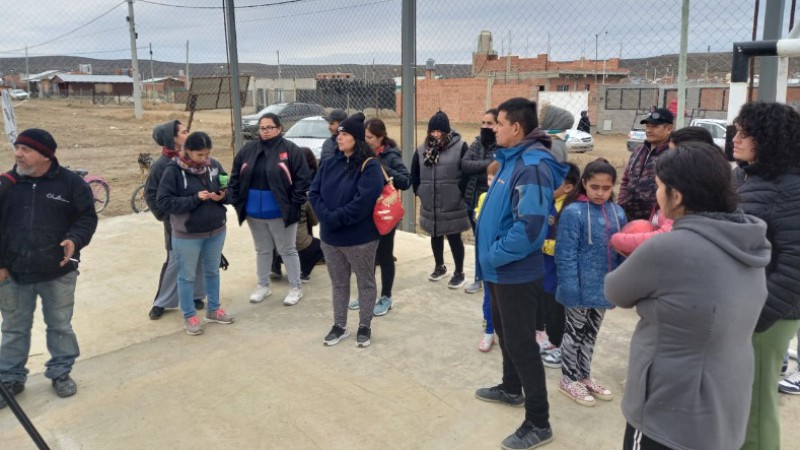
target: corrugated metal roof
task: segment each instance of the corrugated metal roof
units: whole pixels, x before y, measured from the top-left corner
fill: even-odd
[[[132,78],[126,75],[91,75],[69,74],[60,74],[56,76],[63,82],[78,83],[105,83],[112,84],[119,83],[130,84],[134,81]]]
[[[43,79],[49,79],[53,76],[61,72],[61,70],[50,70],[43,72],[35,74],[30,74],[28,78],[22,77],[22,81],[26,81],[28,79],[31,81],[39,81]]]

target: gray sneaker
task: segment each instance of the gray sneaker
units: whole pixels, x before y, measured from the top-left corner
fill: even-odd
[[[553,441],[553,433],[551,428],[540,428],[533,425],[530,421],[526,420],[522,424],[517,431],[502,441],[501,445],[503,449],[510,450],[527,450],[539,447],[547,444]]]
[[[382,316],[387,314],[392,307],[392,299],[386,296],[382,296],[377,302],[374,308],[373,314],[376,316]]]
[[[475,391],[475,395],[478,399],[489,402],[496,402],[516,407],[524,406],[525,399],[523,394],[514,395],[507,392],[501,384],[490,388],[481,388]]]
[[[345,328],[343,328],[337,325],[333,325],[333,326],[328,334],[324,339],[323,343],[327,346],[331,346],[336,345],[340,341],[348,336],[349,336],[349,331]]]
[[[360,304],[359,299],[356,298],[349,303],[348,308],[351,310],[359,310],[360,308]]]
[[[544,367],[555,369],[560,369],[562,366],[562,356],[560,348],[557,347],[547,351],[541,357]]]
[[[465,289],[465,293],[470,294],[474,294],[479,292],[483,290],[483,285],[481,281],[475,281],[467,286]]]
[[[73,379],[67,373],[59,377],[52,380],[52,385],[55,390],[57,395],[63,398],[68,397],[74,395],[77,391],[77,386]]]
[[[207,311],[205,318],[205,322],[211,322],[225,324],[230,324],[234,322],[234,317],[226,313],[223,309],[220,308],[215,311]]]
[[[188,335],[198,335],[203,333],[202,324],[199,318],[195,315],[188,318],[184,319],[184,327]]]
[[[364,348],[370,345],[371,329],[364,326],[360,326],[357,332],[356,347]]]

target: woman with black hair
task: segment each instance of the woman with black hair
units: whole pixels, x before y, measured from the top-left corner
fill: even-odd
[[[715,145],[713,138],[708,130],[699,126],[689,126],[674,131],[670,134],[669,143],[670,148],[674,148],[680,144],[691,141],[707,143],[711,145]]]
[[[759,217],[767,223],[769,240],[772,246],[772,259],[766,271],[768,296],[755,328],[752,340],[756,358],[755,379],[753,383],[751,408],[744,449],[763,449],[780,448],[780,429],[775,378],[780,372],[783,359],[790,341],[800,326],[800,115],[791,107],[785,104],[757,102],[744,105],[735,120],[736,134],[733,139],[733,157],[739,164],[740,180],[738,190],[741,208],[747,213]]]
[[[159,210],[170,217],[171,231],[171,244],[178,263],[178,275],[177,288],[180,307],[183,313],[185,331],[192,336],[203,333],[201,322],[197,316],[193,296],[196,272],[198,264],[202,266],[208,301],[205,321],[228,324],[235,320],[220,307],[220,287],[219,266],[226,233],[226,213],[227,192],[219,177],[227,175],[220,163],[210,157],[212,145],[210,137],[205,132],[194,132],[186,138],[183,151],[166,166],[157,190],[157,203]]]
[[[305,158],[295,144],[283,138],[280,117],[272,113],[266,113],[259,120],[259,138],[244,145],[235,157],[230,182],[230,189],[240,225],[246,220],[253,237],[256,254],[257,286],[250,296],[250,303],[259,303],[272,293],[270,285],[270,271],[273,261],[273,252],[277,251],[286,267],[290,289],[283,302],[287,306],[296,305],[303,296],[301,288],[301,267],[295,239],[301,208],[307,200],[307,193],[311,178]]]
[[[331,281],[334,324],[322,343],[331,346],[348,336],[347,321],[351,274],[355,272],[360,303],[359,324],[356,341],[357,348],[370,346],[371,326],[377,293],[375,278],[375,256],[380,236],[373,220],[374,206],[384,187],[384,176],[379,163],[365,141],[364,115],[358,113],[340,123],[334,155],[322,164],[309,192],[309,199],[320,223],[321,244]]]
[[[766,223],[737,209],[736,196],[730,184],[730,166],[716,146],[697,142],[688,142],[664,153],[656,164],[657,201],[665,217],[675,220],[672,231],[654,236],[642,244],[614,271],[605,277],[605,296],[611,303],[624,308],[636,308],[640,319],[631,339],[628,372],[621,409],[627,421],[623,449],[679,449],[730,450],[739,448],[744,441],[754,363],[751,340],[752,332],[767,294],[764,268],[770,261],[770,245],[766,238]]]

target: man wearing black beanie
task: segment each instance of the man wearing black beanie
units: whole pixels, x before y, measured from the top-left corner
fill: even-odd
[[[3,324],[0,348],[0,379],[14,396],[24,390],[28,372],[25,367],[30,349],[30,337],[37,296],[41,298],[43,314],[47,325],[46,339],[51,358],[46,364],[45,377],[50,379],[58,397],[67,397],[77,393],[77,386],[70,376],[75,360],[80,354],[77,340],[71,326],[80,252],[90,241],[96,229],[97,219],[92,191],[82,178],[73,172],[62,168],[55,156],[57,145],[50,132],[39,129],[29,129],[20,133],[14,144],[15,167],[7,174],[17,182],[4,178],[0,186],[7,185],[8,189],[0,206],[0,278],[0,312]],[[0,399],[0,409],[7,405]]]

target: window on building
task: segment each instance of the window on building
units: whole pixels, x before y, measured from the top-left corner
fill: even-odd
[[[590,84],[584,84],[584,91],[590,91]]]
[[[569,91],[569,85],[559,85],[556,87],[556,91],[562,92],[566,92]]]

